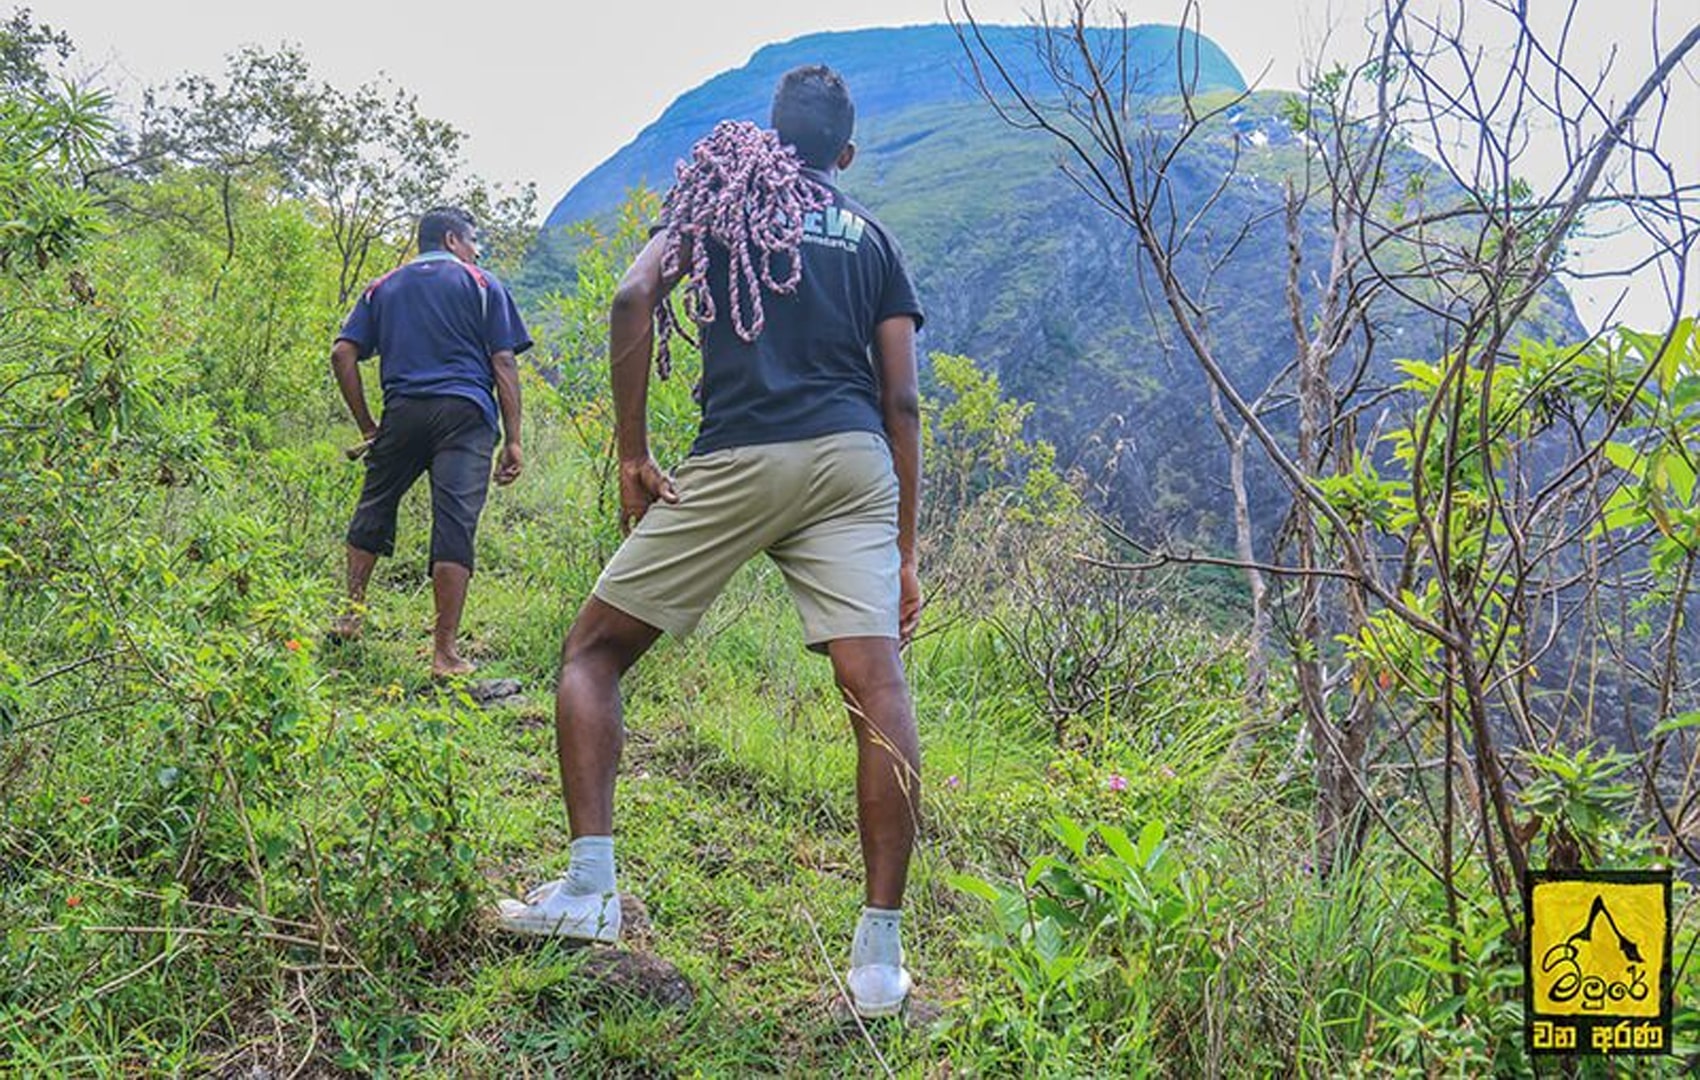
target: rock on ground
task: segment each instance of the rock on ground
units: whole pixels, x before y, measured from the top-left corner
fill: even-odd
[[[578,976],[588,984],[583,998],[588,1002],[607,1004],[635,999],[655,1008],[688,1009],[695,1001],[696,991],[676,967],[653,954],[633,952],[617,948],[591,948],[587,952]]]
[[[519,680],[510,678],[479,680],[469,683],[466,688],[467,695],[480,706],[502,705],[507,704],[516,699],[522,699],[523,685]]]

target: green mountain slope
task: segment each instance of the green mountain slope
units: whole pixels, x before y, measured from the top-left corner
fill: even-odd
[[[1203,378],[1162,311],[1161,297],[1143,287],[1131,230],[1086,197],[1059,169],[1059,146],[1047,136],[1009,126],[962,75],[966,54],[947,27],[813,36],[763,51],[749,64],[683,96],[659,121],[567,195],[549,219],[554,226],[607,212],[625,186],[655,182],[655,154],[705,133],[718,117],[759,115],[777,73],[812,56],[843,64],[859,104],[857,161],[842,185],[874,210],[902,244],[930,316],[924,349],[968,354],[996,371],[1011,394],[1036,403],[1037,429],[1092,478],[1109,506],[1128,521],[1199,537],[1225,537],[1229,519],[1223,493],[1226,454],[1208,417]],[[1237,173],[1199,230],[1195,259],[1183,266],[1196,285],[1246,221],[1262,221],[1211,275],[1209,324],[1224,363],[1254,394],[1289,361],[1293,350],[1283,295],[1286,255],[1280,216],[1284,181],[1305,173],[1314,150],[1281,116],[1282,92],[1255,94],[1212,124],[1174,170],[1181,220],[1215,191],[1230,168]],[[1442,352],[1435,325],[1407,309],[1378,311],[1382,361]],[[1016,79],[1042,92],[1030,31],[999,27],[994,48],[1017,62]],[[1150,70],[1173,70],[1174,28],[1140,27],[1129,38]],[[1242,89],[1239,75],[1216,47],[1200,39],[1201,83],[1215,95]],[[1171,77],[1150,82],[1146,116],[1155,131],[1173,130],[1181,111]],[[1274,478],[1252,466],[1253,505],[1266,536],[1285,506]],[[1305,259],[1315,273],[1326,267],[1325,207],[1305,212]],[[1556,293],[1536,312],[1532,332],[1559,335],[1575,325],[1566,299]],[[1391,159],[1387,189],[1397,190],[1411,171],[1438,171],[1412,150]],[[558,232],[529,274],[532,286],[560,279]],[[1462,195],[1448,180],[1431,174],[1424,188],[1436,201]]]
[[[683,95],[624,148],[576,184],[551,211],[545,228],[558,227],[611,210],[634,184],[663,188],[672,182],[673,164],[720,119],[749,119],[765,123],[774,83],[782,73],[802,64],[827,63],[846,76],[863,122],[937,104],[979,101],[972,70],[954,27],[940,25],[813,34],[760,49],[745,66],[721,74]],[[1170,93],[1177,89],[1174,52],[1178,34],[1185,43],[1188,69],[1196,66],[1198,88],[1242,89],[1246,84],[1236,68],[1214,43],[1178,28],[1152,25],[1132,29],[1127,43],[1134,66],[1150,73],[1139,81],[1148,94]],[[987,44],[1009,60],[1011,74],[1019,83],[1042,88],[1049,83],[1025,27],[982,27]],[[1096,34],[1104,48],[1120,47],[1120,36],[1105,30]]]

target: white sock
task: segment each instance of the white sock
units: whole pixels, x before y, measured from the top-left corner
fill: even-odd
[[[900,942],[900,929],[901,911],[869,907],[864,907],[853,937],[850,966],[883,965],[899,966],[902,962],[902,952]]]
[[[614,842],[612,836],[585,836],[572,841],[570,845],[570,862],[565,879],[565,895],[604,895],[616,892],[614,853]]]

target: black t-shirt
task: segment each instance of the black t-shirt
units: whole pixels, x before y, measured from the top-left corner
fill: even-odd
[[[710,244],[708,277],[718,317],[703,330],[702,423],[693,453],[702,454],[729,447],[798,440],[855,430],[883,433],[877,376],[871,351],[875,327],[888,317],[911,316],[919,329],[924,316],[896,243],[862,206],[838,191],[824,173],[806,169],[804,173],[831,193],[831,206],[804,221],[802,278],[791,295],[780,295],[762,287],[764,329],[753,344],[742,340],[735,332],[727,293],[729,257],[722,245]],[[772,276],[782,281],[789,267],[776,258]]]

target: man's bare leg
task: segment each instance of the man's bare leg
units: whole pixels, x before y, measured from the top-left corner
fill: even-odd
[[[358,637],[361,631],[367,587],[378,557],[375,553],[348,544],[346,551],[347,598],[345,611],[331,622],[330,635],[337,640],[349,641]]]
[[[567,871],[562,877],[531,890],[523,900],[500,900],[496,913],[496,926],[509,932],[607,942],[618,941],[622,918],[618,895],[612,829],[615,776],[624,738],[619,687],[620,677],[654,643],[660,631],[593,597],[585,605],[567,636],[557,691],[557,747],[572,840]]]
[[[870,907],[897,911],[901,906],[920,808],[920,758],[914,712],[895,638],[842,638],[827,645],[837,681],[848,707],[858,744],[857,788],[859,825],[866,876],[866,903]]]
[[[469,567],[447,561],[437,561],[432,568],[433,593],[436,614],[432,666],[433,676],[440,678],[466,675],[475,671],[475,665],[460,656],[457,643],[458,630],[463,612],[471,574]]]
[[[866,875],[865,902],[852,939],[846,985],[853,1009],[863,1017],[890,1016],[902,1011],[913,983],[905,967],[900,930],[902,901],[920,807],[919,753],[915,719],[895,638],[847,638],[828,643],[835,674],[848,708],[858,743],[858,817]]]
[[[571,837],[612,836],[615,777],[624,742],[623,715],[619,684],[622,676],[656,641],[661,631],[593,597],[587,601],[566,637],[557,691],[556,724],[557,750]]]

